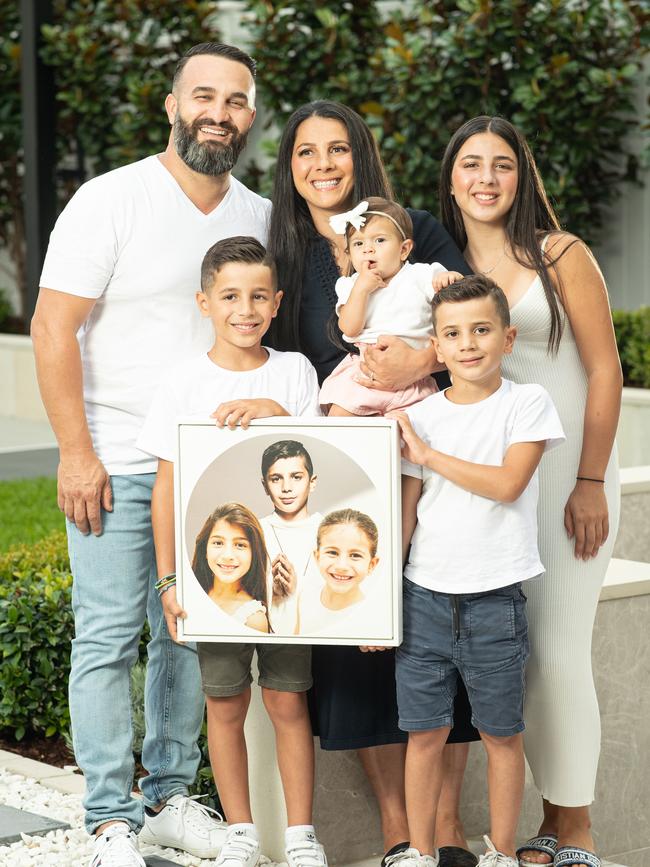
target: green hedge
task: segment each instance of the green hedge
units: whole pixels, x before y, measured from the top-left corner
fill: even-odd
[[[618,348],[622,366],[625,385],[646,388],[650,388],[650,307],[646,306],[635,311],[613,310],[613,318]]]

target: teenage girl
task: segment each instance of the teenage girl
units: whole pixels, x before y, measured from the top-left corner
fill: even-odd
[[[226,503],[215,510],[207,519],[197,537],[192,563],[192,568],[199,582],[212,601],[226,613],[248,627],[263,632],[271,632],[267,611],[268,607],[266,581],[268,558],[262,529],[256,516],[240,503]]]
[[[336,312],[344,342],[356,344],[360,355],[351,354],[344,358],[324,382],[320,394],[321,405],[329,408],[329,415],[380,415],[392,410],[409,406],[437,390],[435,380],[429,375],[405,388],[395,391],[366,388],[359,380],[365,347],[376,343],[380,335],[390,334],[401,338],[417,350],[429,345],[433,333],[431,303],[434,292],[463,275],[448,271],[438,262],[410,264],[407,260],[413,248],[413,224],[408,212],[396,203],[385,198],[371,197],[348,212],[330,217],[330,224],[334,232],[346,235],[348,255],[355,274],[337,279],[335,286],[337,299]]]

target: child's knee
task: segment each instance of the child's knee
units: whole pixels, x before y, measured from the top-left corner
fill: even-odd
[[[523,733],[518,733],[507,736],[498,736],[480,731],[481,738],[487,750],[507,750],[515,752],[523,752]]]
[[[439,728],[421,731],[413,731],[409,732],[408,750],[414,751],[429,751],[442,753],[450,731],[448,726]]]
[[[262,696],[265,707],[271,719],[274,724],[287,725],[302,721],[308,717],[306,697],[306,693],[282,691],[262,687]]]
[[[206,696],[206,705],[208,721],[211,721],[223,725],[244,724],[250,701],[250,689],[237,695],[224,697]]]

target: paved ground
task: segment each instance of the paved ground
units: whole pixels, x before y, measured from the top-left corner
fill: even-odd
[[[58,460],[58,452],[54,436],[47,421],[24,420],[0,415],[0,480],[4,480],[42,476],[55,476]]]

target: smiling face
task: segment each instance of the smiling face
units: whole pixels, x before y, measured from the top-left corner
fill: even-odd
[[[243,527],[229,522],[223,518],[215,522],[207,542],[206,557],[209,568],[216,581],[231,585],[241,581],[251,568],[252,558],[252,552],[250,542]]]
[[[314,554],[315,560],[329,591],[335,594],[349,594],[358,589],[360,584],[373,570],[378,562],[378,557],[372,555],[370,541],[366,533],[355,523],[339,523],[322,528],[319,545]]]
[[[259,345],[277,312],[282,295],[281,291],[276,291],[271,269],[263,264],[240,262],[227,262],[215,273],[212,285],[207,292],[197,292],[197,303],[203,316],[211,319],[215,332],[217,349],[233,348],[248,350]]]
[[[190,58],[185,66],[172,94],[168,95],[165,105],[169,119],[173,126],[173,139],[176,152],[189,168],[201,174],[216,176],[231,170],[246,143],[247,135],[255,116],[255,85],[249,70],[243,64],[222,57],[205,54]]]
[[[352,230],[348,237],[348,244],[350,259],[356,272],[361,272],[364,262],[368,262],[369,270],[376,270],[385,280],[389,280],[399,271],[406,260],[413,245],[411,240],[404,240],[392,221],[384,217],[374,216],[368,218],[365,226],[358,230]]]
[[[334,119],[314,116],[302,122],[297,128],[292,153],[291,168],[294,185],[297,192],[305,201],[311,212],[338,213],[352,206],[354,195],[354,169],[349,135],[344,123]]]
[[[435,314],[435,332],[434,343],[439,361],[446,365],[451,375],[454,385],[461,381],[493,387],[500,381],[502,355],[511,353],[516,333],[515,329],[504,325],[498,313],[494,300],[489,296],[456,302],[444,302],[437,306]]]
[[[518,169],[516,156],[513,150],[501,137],[489,132],[485,132],[471,136],[460,149],[453,165],[451,176],[451,190],[466,226],[469,222],[506,224],[507,218],[516,196],[518,181]]]

